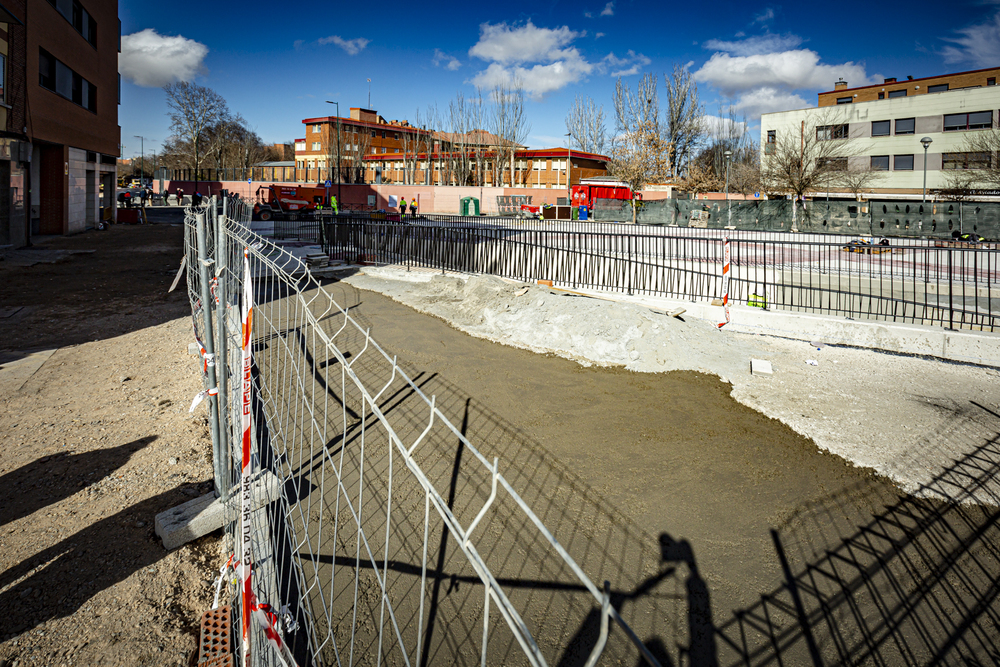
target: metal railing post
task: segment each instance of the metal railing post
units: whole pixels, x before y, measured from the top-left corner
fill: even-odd
[[[221,361],[217,372],[219,389],[218,402],[220,407],[218,420],[220,437],[218,446],[223,454],[219,467],[221,472],[220,497],[227,501],[229,494],[229,475],[231,451],[230,447],[228,375],[229,364],[228,349],[229,323],[228,312],[228,299],[224,274],[228,262],[227,241],[225,234],[226,219],[228,211],[227,198],[222,198],[222,216],[219,215],[213,198],[211,211],[215,220],[214,230],[216,242],[215,269],[218,310],[217,316],[219,336],[217,358]]]
[[[210,411],[210,427],[213,449],[213,466],[216,496],[221,497],[223,485],[221,468],[223,459],[220,444],[218,389],[216,375],[215,349],[212,310],[213,310],[209,266],[214,262],[208,258],[205,214],[201,212],[196,215],[196,230],[202,307],[204,315],[204,344],[206,349],[207,383],[210,392],[208,396]]]

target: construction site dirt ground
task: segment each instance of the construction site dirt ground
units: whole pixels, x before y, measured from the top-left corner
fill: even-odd
[[[788,426],[734,400],[732,386],[713,375],[691,371],[638,373],[619,367],[584,366],[573,360],[498,344],[463,333],[445,321],[346,282],[333,282],[328,289],[410,373],[431,377],[460,424],[463,409],[479,416],[484,438],[516,440],[508,466],[544,460],[560,492],[589,498],[645,553],[655,553],[654,572],[681,571],[670,590],[669,616],[651,624],[671,629],[658,637],[642,636],[666,664],[723,664],[851,655],[851,662],[928,664],[998,656],[996,623],[1000,546],[997,508],[912,499],[887,479],[823,450]],[[154,515],[209,489],[211,450],[203,407],[190,417],[187,404],[201,387],[198,363],[186,353],[192,326],[183,282],[174,294],[166,294],[181,257],[181,227],[153,225],[44,240],[40,249],[96,252],[58,256],[56,264],[0,263],[0,332],[6,352],[1,373],[20,363],[40,363],[25,379],[0,385],[0,479],[3,483],[0,533],[0,664],[189,664],[199,615],[211,602],[210,582],[223,559],[217,534],[167,554],[151,531]],[[953,464],[933,471],[933,481],[977,490],[990,483],[1000,466],[1000,424],[994,400],[939,408],[953,413],[952,428],[913,436],[924,450],[938,445],[958,451]],[[557,536],[579,522],[550,500],[543,514]],[[606,544],[604,558],[628,559],[633,551]],[[799,413],[822,419],[823,405],[803,401]],[[565,655],[562,664],[583,664],[578,655]]]

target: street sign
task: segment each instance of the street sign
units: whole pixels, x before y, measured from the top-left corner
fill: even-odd
[[[330,188],[332,185],[332,181],[330,180],[326,180],[325,182],[325,186],[326,188]]]
[[[754,195],[755,198],[759,198],[760,194],[759,192],[755,192]]]
[[[252,184],[252,178],[248,178],[248,184]]]

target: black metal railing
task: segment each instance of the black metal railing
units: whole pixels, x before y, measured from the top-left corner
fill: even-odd
[[[624,233],[620,225],[615,232],[558,230],[494,225],[441,225],[365,219],[352,216],[325,223],[322,244],[332,257],[354,262],[399,263],[414,267],[494,275],[524,281],[550,280],[557,286],[686,299],[721,299],[724,238]],[[765,303],[768,308],[875,320],[943,326],[956,329],[995,331],[1000,327],[1000,250],[985,247],[969,248],[922,246],[889,247],[820,242],[739,239],[731,239],[731,275],[728,298],[739,303]]]

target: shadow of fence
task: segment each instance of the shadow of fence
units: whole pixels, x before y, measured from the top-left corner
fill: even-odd
[[[720,665],[815,664],[937,665],[942,664],[986,665],[1000,663],[1000,608],[997,597],[1000,592],[1000,498],[995,485],[1000,466],[1000,415],[979,404],[972,406],[993,421],[993,431],[920,490],[919,496],[889,496],[876,485],[847,490],[802,508],[772,535],[785,582],[750,608],[741,610],[716,630]],[[858,506],[857,495],[864,496],[872,510],[871,516]]]

